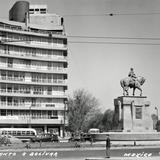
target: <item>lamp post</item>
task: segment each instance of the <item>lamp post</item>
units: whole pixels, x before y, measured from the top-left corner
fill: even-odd
[[[157,120],[159,120],[159,116],[158,109],[156,106],[155,109],[157,112]]]
[[[63,139],[65,136],[65,126],[66,114],[67,104],[67,100],[65,100],[64,103],[64,116],[63,114],[64,118],[63,116],[64,120],[62,121],[64,121],[63,126]]]
[[[32,104],[29,108],[29,128],[31,128],[31,119],[32,113],[31,115],[31,110]]]

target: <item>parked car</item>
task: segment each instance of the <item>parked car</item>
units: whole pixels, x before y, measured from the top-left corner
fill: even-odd
[[[92,139],[92,135],[88,133],[83,133],[81,136],[81,141],[85,142],[86,141],[90,141],[91,143]]]
[[[95,134],[100,133],[100,130],[97,128],[93,128],[89,129],[88,133],[91,134]]]
[[[81,141],[81,137],[79,136],[76,136],[69,138],[69,142]]]
[[[72,134],[72,135],[69,140],[71,142],[75,142],[75,141],[79,142],[92,141],[92,135],[88,133],[81,133],[79,134]]]
[[[46,133],[48,134],[42,134],[38,135],[33,138],[31,138],[31,142],[59,142],[58,135],[54,134],[50,134]]]
[[[69,137],[69,142],[74,142],[77,141],[75,142],[79,141],[77,142],[81,141],[81,137],[80,133],[76,132],[77,133],[72,133],[70,139]]]

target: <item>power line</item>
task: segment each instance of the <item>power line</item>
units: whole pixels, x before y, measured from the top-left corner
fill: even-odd
[[[160,40],[160,38],[145,37],[119,37],[105,36],[83,36],[77,35],[71,36],[73,35],[69,35],[66,37],[75,38],[82,38],[87,39],[85,38],[90,39],[122,39],[126,40],[124,39],[129,40],[127,39],[136,40]]]
[[[89,44],[87,43],[92,44],[114,44],[117,45],[115,44],[120,45],[152,45],[156,46],[160,45],[160,43],[144,43],[130,42],[105,42],[91,41],[67,41],[70,43],[75,43],[79,44],[77,43],[82,44]]]
[[[99,16],[108,16],[105,14],[72,14],[68,15],[61,15],[64,17],[82,17],[80,16],[85,17]]]
[[[160,13],[160,12],[153,12],[139,13],[122,13],[118,12],[120,13],[109,13],[95,14],[77,14],[63,15],[65,17],[77,17],[84,16],[82,17],[96,16],[129,16],[144,15],[159,15]]]
[[[123,16],[123,15],[125,16],[134,15],[132,16],[137,15],[159,15],[160,13],[160,12],[147,12],[149,13],[145,12],[147,13],[109,13],[105,15],[112,16]]]

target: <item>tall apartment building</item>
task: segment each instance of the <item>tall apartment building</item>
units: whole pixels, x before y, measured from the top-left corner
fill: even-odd
[[[67,86],[67,38],[64,32],[63,17],[55,14],[49,14],[46,5],[31,5],[25,1],[19,1],[14,4],[9,13],[9,20],[0,20],[0,127],[30,127],[34,128],[38,131],[48,132],[51,130],[57,131],[61,137],[63,135],[64,127],[67,123],[66,113],[67,109],[67,103],[66,105],[67,98],[66,94]]]

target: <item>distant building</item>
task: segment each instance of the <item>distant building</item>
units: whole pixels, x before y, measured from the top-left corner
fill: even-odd
[[[67,69],[68,65],[67,58],[67,38],[64,32],[63,17],[55,14],[49,14],[46,5],[31,5],[25,1],[17,1],[9,11],[9,20],[0,20],[0,127],[31,127],[36,129],[40,132],[49,132],[52,130],[58,132],[60,136],[63,136],[64,127],[67,123],[66,111],[67,109],[67,98],[66,94],[67,88]]]

